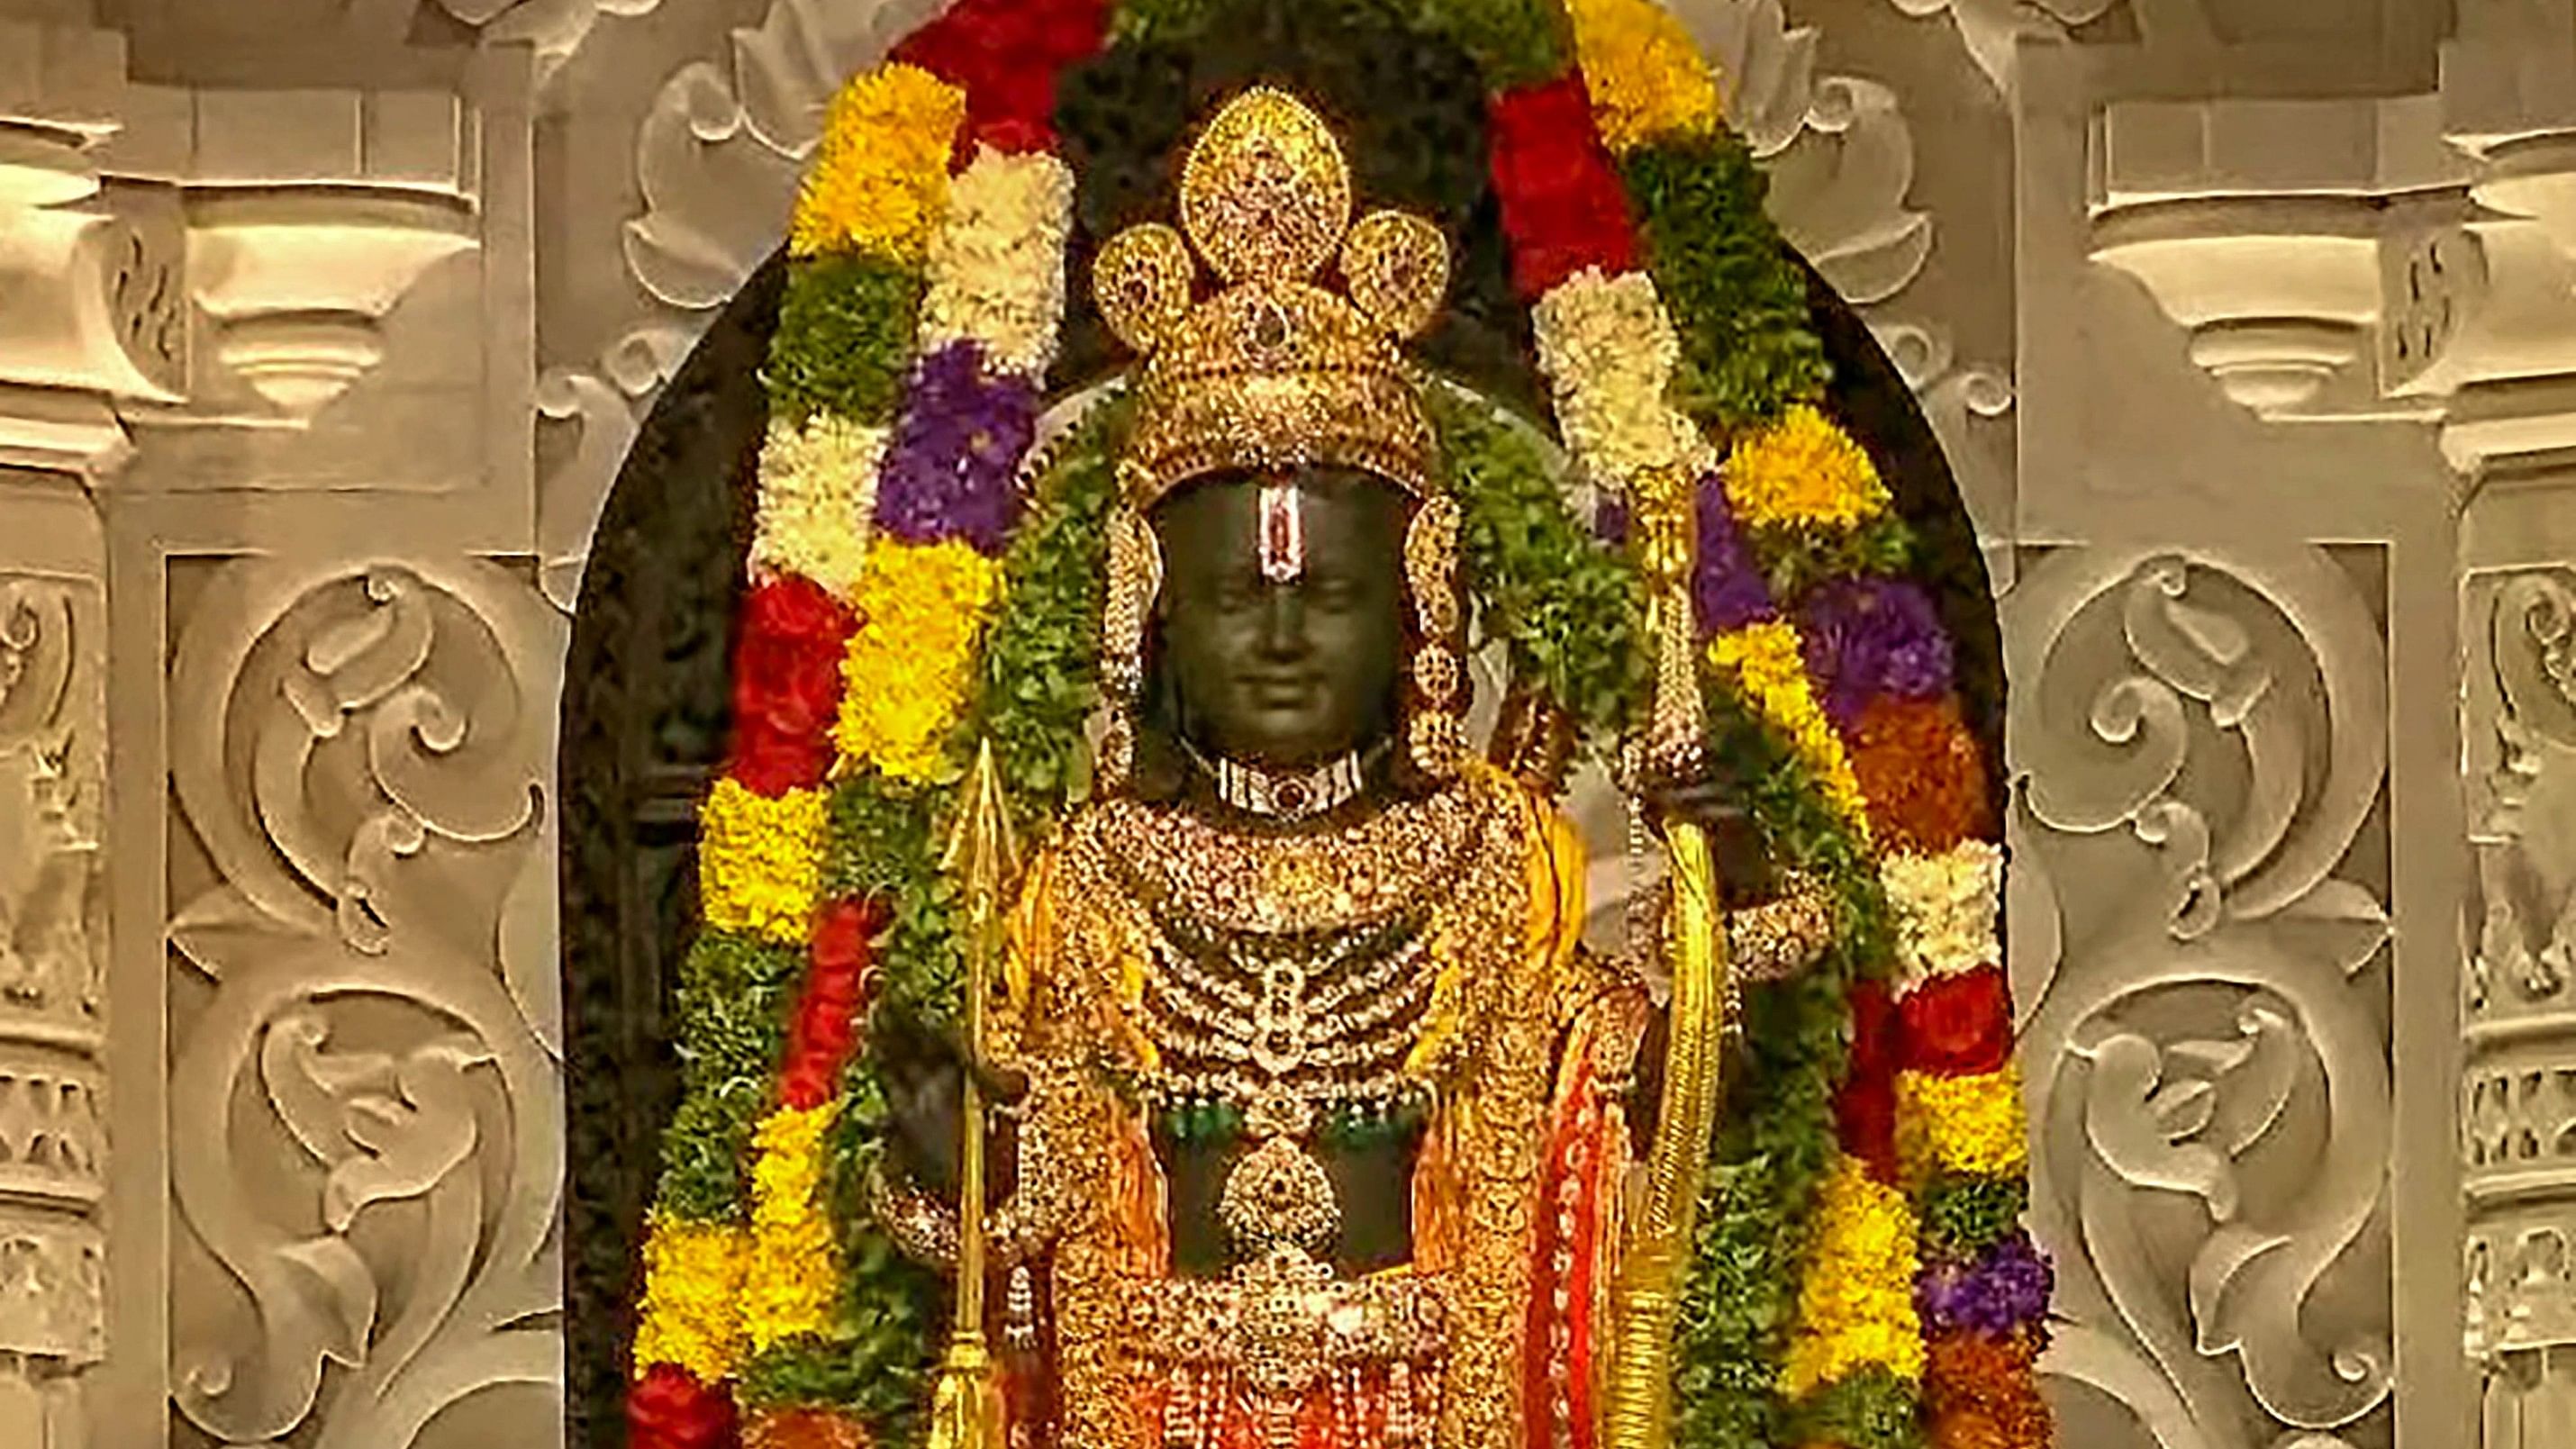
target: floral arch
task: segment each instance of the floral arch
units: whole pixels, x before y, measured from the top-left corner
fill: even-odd
[[[970,734],[998,741],[1015,812],[1040,826],[1082,788],[1083,723],[1095,704],[1101,501],[1113,409],[1050,432],[1049,403],[1113,367],[1081,285],[1091,248],[1161,193],[1161,167],[1209,101],[1258,79],[1293,85],[1342,122],[1364,192],[1437,217],[1461,261],[1431,362],[1524,419],[1552,418],[1604,501],[1574,499],[1509,431],[1456,416],[1468,559],[1493,645],[1601,750],[1631,723],[1643,686],[1621,485],[1651,471],[1689,470],[1700,550],[1691,588],[1715,765],[1753,805],[1777,856],[1828,876],[1839,901],[1837,947],[1807,976],[1750,988],[1683,1321],[1678,1444],[2015,1445],[2047,1441],[2032,1381],[2048,1277],[2019,1228],[2023,1137],[1995,918],[2002,678],[1984,569],[1945,464],[1909,393],[1852,312],[1768,228],[1751,160],[1716,120],[1716,76],[1651,0],[1269,0],[964,0],[838,96],[788,243],[737,297],[657,406],[605,510],[575,625],[563,734],[567,1014],[571,1025],[570,1415],[582,1445],[722,1444],[746,1422],[910,1443],[938,1337],[937,1286],[868,1227],[854,1188],[876,1127],[857,998],[887,991],[954,1008],[956,932],[933,846]],[[1588,601],[1549,580],[1607,580]]]

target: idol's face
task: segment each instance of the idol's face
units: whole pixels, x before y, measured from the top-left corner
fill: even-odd
[[[1166,572],[1157,613],[1163,667],[1170,670],[1183,730],[1204,753],[1275,767],[1309,767],[1375,744],[1393,729],[1403,642],[1403,541],[1406,502],[1395,487],[1367,473],[1312,468],[1289,476],[1224,475],[1192,486],[1162,504],[1153,517]]]

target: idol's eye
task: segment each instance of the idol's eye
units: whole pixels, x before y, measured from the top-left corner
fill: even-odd
[[[1264,591],[1262,581],[1250,571],[1230,572],[1218,577],[1212,592],[1212,600],[1217,608],[1230,612],[1239,612],[1254,607],[1260,603]]]
[[[1346,577],[1331,575],[1310,575],[1302,590],[1305,599],[1311,606],[1336,611],[1346,609],[1358,602],[1360,592],[1355,583]]]

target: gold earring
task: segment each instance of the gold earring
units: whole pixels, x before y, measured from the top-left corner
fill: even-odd
[[[1464,665],[1460,647],[1463,631],[1456,585],[1459,514],[1454,500],[1442,496],[1423,503],[1408,526],[1404,548],[1406,579],[1419,641],[1408,662],[1412,703],[1406,729],[1408,750],[1415,767],[1435,778],[1456,773],[1463,751]]]
[[[1107,587],[1103,610],[1101,664],[1110,718],[1099,748],[1095,774],[1108,792],[1128,786],[1134,764],[1136,713],[1143,686],[1143,657],[1147,622],[1159,589],[1163,570],[1158,542],[1139,511],[1123,504],[1109,522]]]

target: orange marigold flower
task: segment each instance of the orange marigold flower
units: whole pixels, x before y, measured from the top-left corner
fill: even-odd
[[[1969,839],[1999,835],[1983,757],[1954,700],[1916,701],[1882,698],[1871,703],[1850,732],[1850,756],[1876,838],[1884,849],[1937,855]]]
[[[2047,1449],[2054,1435],[2051,1414],[2035,1383],[2035,1363],[2040,1343],[2037,1332],[2025,1328],[2005,1337],[1969,1331],[1936,1335],[1929,1344],[1924,1399],[1934,1449]]]

